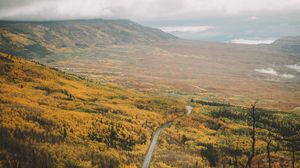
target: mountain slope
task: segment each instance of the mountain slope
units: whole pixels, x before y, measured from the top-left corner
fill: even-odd
[[[36,56],[40,57],[46,54],[53,52],[68,50],[75,48],[86,49],[84,48],[102,47],[106,45],[129,44],[144,44],[162,41],[174,40],[176,37],[161,31],[161,30],[140,25],[128,20],[108,20],[97,19],[93,20],[79,20],[59,21],[37,22],[25,22],[3,21],[0,22],[0,51],[29,57],[32,56]]]
[[[101,165],[103,167],[121,167],[133,163],[137,164],[142,162],[143,156],[147,149],[153,130],[163,123],[184,111],[184,104],[176,100],[154,97],[130,90],[123,89],[112,85],[101,85],[83,80],[77,77],[59,72],[45,66],[9,55],[0,53],[0,132],[1,136],[0,145],[0,167],[35,167],[73,167],[77,164],[82,167],[93,167]]]
[[[300,56],[300,36],[297,36],[293,37],[284,37],[277,40],[273,43],[272,42],[272,46],[277,48],[282,51],[290,53],[295,55]]]

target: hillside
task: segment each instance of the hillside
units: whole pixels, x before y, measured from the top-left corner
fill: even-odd
[[[277,48],[282,51],[290,53],[295,55],[300,56],[300,36],[295,36],[297,37],[284,37],[277,40],[273,43],[272,44],[273,47]]]
[[[143,26],[135,23],[129,20],[110,20],[96,19],[94,20],[79,20],[59,21],[37,22],[28,22],[0,21],[0,51],[16,55],[30,57],[42,57],[47,54],[60,51],[69,51],[76,48],[82,49],[91,48],[101,48],[107,45],[132,44],[144,44],[163,41],[173,40],[177,38],[160,30]]]
[[[194,100],[188,103],[177,97],[165,97],[134,91],[110,84],[105,85],[86,80],[57,70],[35,62],[25,60],[8,54],[0,53],[0,163],[0,167],[18,168],[23,167],[85,167],[89,168],[102,167],[140,167],[146,153],[152,135],[156,128],[168,121],[172,121],[171,126],[162,132],[151,165],[158,168],[177,167],[192,168],[197,167],[216,167],[227,166],[244,167],[250,152],[251,142],[250,137],[251,131],[249,109],[245,107],[233,106],[226,104]],[[253,164],[259,164],[265,168],[267,164],[266,137],[275,137],[270,146],[273,166],[289,167],[292,162],[292,151],[298,150],[291,138],[299,136],[300,122],[299,114],[275,111],[269,111],[262,109],[257,109],[257,155],[253,160]],[[184,107],[189,104],[195,107],[191,115],[184,115]],[[299,152],[296,152],[296,160],[299,156]],[[299,166],[300,161],[294,163]]]
[[[102,167],[113,167],[141,163],[153,130],[163,123],[173,118],[181,112],[184,112],[184,104],[178,100],[156,98],[112,85],[101,85],[81,79],[75,76],[62,73],[44,66],[5,54],[0,53],[0,130],[1,134],[0,167],[19,167],[20,163],[24,167],[62,167],[68,165],[77,164],[86,167],[93,167],[98,164]]]

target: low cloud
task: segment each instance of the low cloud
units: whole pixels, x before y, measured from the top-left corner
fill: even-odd
[[[287,68],[295,70],[299,72],[300,72],[300,64],[295,64],[293,65],[286,65]]]
[[[160,30],[170,33],[179,33],[177,32],[184,33],[196,33],[203,32],[216,28],[212,26],[173,26],[171,27],[161,27],[158,29],[162,29]]]
[[[267,68],[263,69],[256,69],[254,70],[260,73],[269,74],[269,75],[278,76],[278,73],[272,68]]]
[[[265,68],[261,69],[255,69],[255,71],[260,73],[267,74],[273,76],[280,77],[288,79],[291,79],[295,77],[294,75],[285,73],[281,74],[277,72],[277,71],[272,68]]]
[[[252,17],[248,17],[248,20],[255,20],[259,19],[255,16],[250,16]]]
[[[228,42],[230,42],[230,43],[245,44],[257,45],[258,44],[269,44],[273,43],[276,39],[275,38],[261,39],[245,39],[239,38],[241,39],[234,39]]]
[[[295,77],[295,76],[291,74],[287,74],[285,73],[283,74],[279,74],[279,76],[284,78],[291,79]]]

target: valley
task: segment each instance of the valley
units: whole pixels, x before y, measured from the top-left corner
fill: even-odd
[[[184,40],[157,29],[143,26],[128,20],[114,20],[93,19],[89,20],[45,21],[0,21],[0,167],[50,167],[111,168],[118,167],[125,168],[150,167],[161,168],[180,167],[189,168],[212,167],[246,167],[251,164],[258,168],[270,166],[275,167],[299,167],[300,93],[300,74],[299,69],[300,57],[297,49],[298,37],[280,39],[269,45],[250,45]]]
[[[289,52],[289,48],[297,46],[297,38],[276,41],[273,45],[249,45],[182,40],[159,30],[142,26],[128,20],[103,20],[82,20],[50,22],[1,22],[1,44],[0,51],[36,60],[52,67],[104,83],[117,83],[125,87],[146,91],[165,94],[172,94],[189,98],[193,97],[213,101],[219,101],[242,105],[249,105],[249,101],[260,99],[264,108],[290,111],[298,109],[300,100],[299,70],[288,68],[299,64],[300,58],[298,52]]]
[[[57,58],[53,55],[49,55],[42,59],[42,62],[65,71],[106,83],[117,83],[123,86],[140,90],[168,94],[173,94],[190,98],[194,97],[212,101],[226,101],[230,103],[242,105],[249,105],[249,101],[253,101],[260,98],[264,107],[272,109],[278,109],[290,111],[299,107],[300,98],[299,95],[299,72],[285,67],[288,65],[293,65],[300,61],[299,57],[287,55],[287,54],[276,52],[264,46],[258,47],[253,47],[245,45],[221,44],[177,41],[175,42],[158,43],[154,45],[107,46],[100,49],[84,50],[72,52],[72,58],[68,58],[71,53],[61,53],[60,56],[65,55],[67,58]],[[282,74],[292,75],[292,78],[260,73],[255,70],[260,69],[266,69],[271,68]],[[51,62],[49,58],[55,58],[56,61]]]

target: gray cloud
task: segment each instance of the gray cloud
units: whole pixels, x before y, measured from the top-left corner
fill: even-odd
[[[100,17],[105,18],[127,18],[139,21],[144,20],[162,20],[202,18],[213,17],[219,17],[240,15],[246,13],[263,13],[267,11],[271,12],[294,11],[300,10],[300,0],[239,0],[182,0],[129,0],[78,0],[1,0],[0,3],[0,19],[31,20],[58,19],[94,18]]]
[[[0,3],[0,9],[3,10],[8,8],[21,7],[19,6],[29,5],[36,2],[38,2],[41,0],[21,0],[23,1],[17,0],[1,0]]]
[[[189,39],[216,41],[221,41],[225,42],[237,39],[249,40],[274,39],[284,36],[292,36],[300,34],[300,0],[0,0],[0,20],[53,20],[76,19],[98,18],[113,19],[118,18],[129,19],[145,25],[154,27],[161,28],[179,37]]]

